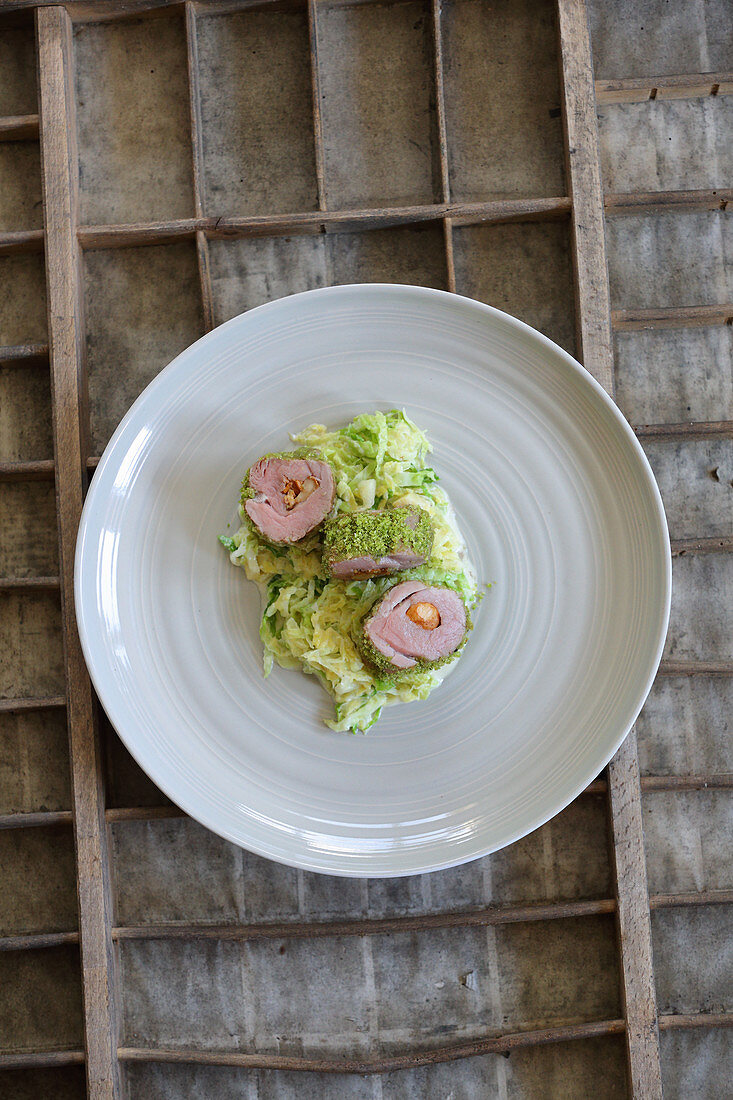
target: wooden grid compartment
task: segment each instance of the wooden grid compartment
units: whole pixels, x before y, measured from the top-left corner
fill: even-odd
[[[731,602],[733,392],[729,374],[733,296],[729,272],[729,72],[723,44],[724,6],[714,0],[690,16],[697,33],[673,35],[653,0],[626,13],[592,0],[600,147],[585,0],[391,0],[219,0],[34,3],[10,0],[0,16],[0,276],[5,293],[0,304],[0,837],[0,1090],[14,1096],[174,1097],[230,1095],[356,1097],[382,1095],[640,1096],[711,1095],[730,1050],[730,979],[723,947],[730,910],[730,713],[733,665],[726,611]],[[400,281],[456,290],[518,314],[574,353],[619,401],[653,463],[669,515],[675,580],[672,622],[661,670],[637,727],[605,774],[550,824],[504,851],[452,871],[394,881],[332,879],[270,864],[221,840],[181,814],[138,769],[98,708],[81,656],[73,613],[73,551],[85,480],[126,408],[165,363],[213,325],[281,294],[352,281]],[[681,134],[698,142],[682,157],[667,152]]]

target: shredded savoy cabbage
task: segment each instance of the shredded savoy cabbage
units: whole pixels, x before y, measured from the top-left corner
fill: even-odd
[[[392,577],[348,581],[329,578],[321,560],[321,544],[318,530],[291,546],[273,546],[260,536],[240,505],[241,528],[231,537],[220,536],[233,564],[260,586],[266,601],[259,630],[264,649],[264,675],[269,676],[274,663],[316,675],[335,701],[335,719],[326,724],[335,731],[365,731],[377,721],[384,706],[427,698],[455,665],[460,656],[435,669],[421,671],[404,680],[384,679],[364,664],[353,641],[353,633],[375,600],[397,581]],[[333,431],[315,423],[291,438],[296,446],[317,448],[333,466],[336,479],[336,514],[403,503],[427,510],[436,531],[431,556],[424,566],[399,574],[399,581],[418,577],[426,583],[455,588],[470,611],[478,601],[477,581],[449,500],[437,483],[437,474],[426,462],[431,447],[425,434],[400,410],[360,415],[344,428]]]

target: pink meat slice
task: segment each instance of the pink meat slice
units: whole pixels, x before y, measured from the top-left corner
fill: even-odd
[[[453,653],[463,640],[466,630],[466,612],[462,601],[454,590],[440,587],[427,587],[417,581],[407,581],[390,590],[366,626],[366,632],[370,640],[397,668],[411,668],[418,660],[437,661]],[[411,620],[406,613],[410,607],[419,602],[426,602],[436,606],[440,616],[440,625],[432,630],[427,630]]]
[[[334,563],[330,568],[334,576],[359,579],[370,576],[383,575],[406,570],[422,564],[425,560],[424,556],[416,554],[411,551],[396,551],[392,554],[383,556],[377,559],[372,556],[361,556]]]
[[[250,470],[249,484],[255,495],[245,501],[244,507],[248,516],[265,537],[275,543],[296,543],[320,524],[332,508],[335,496],[335,485],[332,470],[328,463],[314,459],[269,458],[260,459]],[[298,502],[288,511],[283,494],[289,481],[297,480],[303,483],[310,476],[319,482],[317,489],[302,502]]]

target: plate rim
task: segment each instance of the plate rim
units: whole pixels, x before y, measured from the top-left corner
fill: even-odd
[[[313,289],[273,299],[227,320],[183,349],[156,374],[131,405],[108,441],[88,488],[79,523],[74,558],[74,602],[78,633],[90,680],[110,723],[136,762],[174,804],[199,823],[226,840],[271,861],[307,871],[348,878],[396,878],[437,871],[459,866],[499,851],[540,828],[563,811],[613,758],[633,727],[653,685],[664,652],[671,608],[672,560],[668,526],[662,498],[651,465],[632,427],[610,395],[577,359],[544,334],[509,313],[464,295],[414,284],[380,283],[352,283]],[[479,315],[493,317],[556,353],[584,385],[590,386],[637,456],[653,501],[653,521],[662,552],[659,563],[663,570],[663,595],[654,650],[650,652],[647,676],[633,708],[633,718],[617,737],[610,752],[604,753],[600,764],[547,812],[543,811],[529,828],[522,828],[494,846],[478,845],[471,854],[437,860],[419,860],[421,848],[374,853],[364,852],[346,864],[331,865],[320,852],[314,855],[308,847],[288,858],[258,842],[244,841],[200,808],[176,794],[144,765],[141,756],[119,727],[114,684],[103,675],[88,633],[88,621],[97,617],[96,608],[86,608],[82,590],[82,566],[86,547],[92,537],[91,520],[104,475],[112,464],[116,470],[129,452],[127,447],[116,455],[134,420],[183,357],[225,329],[241,323],[243,318],[266,313],[292,300],[317,297],[338,298],[360,293],[408,293],[421,300],[458,301]],[[369,865],[395,858],[395,854],[410,865],[369,869]]]

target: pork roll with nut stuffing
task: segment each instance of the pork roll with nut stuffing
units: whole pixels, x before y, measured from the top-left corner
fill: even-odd
[[[451,658],[465,641],[470,624],[465,606],[460,596],[452,588],[429,586],[416,579],[399,583],[388,590],[372,608],[364,620],[358,641],[361,654],[367,662],[385,674],[405,674],[412,669],[419,670],[436,667]]]
[[[325,523],[323,535],[323,561],[332,577],[350,580],[358,580],[400,572],[424,564],[430,555],[433,541],[433,528],[428,514],[419,507],[399,507],[341,514]]]
[[[278,545],[295,544],[320,525],[332,509],[336,492],[335,479],[331,465],[316,451],[304,450],[293,452],[267,455],[258,460],[245,475],[241,497],[244,511],[262,536],[270,542]]]

